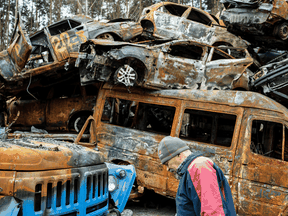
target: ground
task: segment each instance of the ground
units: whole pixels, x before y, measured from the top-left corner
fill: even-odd
[[[175,201],[174,199],[167,198],[163,196],[156,194],[152,191],[148,191],[146,195],[144,195],[141,199],[137,200],[140,202],[129,201],[126,206],[126,207],[122,215],[125,216],[131,216],[131,209],[133,212],[133,216],[144,216],[148,215],[155,216],[175,216],[176,212],[176,208]]]

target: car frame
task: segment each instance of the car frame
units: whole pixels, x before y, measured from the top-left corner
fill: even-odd
[[[214,46],[227,45],[237,47],[246,48],[247,44],[240,38],[228,32],[223,22],[211,14],[203,10],[193,7],[170,2],[161,2],[143,9],[142,15],[139,20],[143,28],[144,33],[159,38],[188,39]],[[165,8],[170,14],[161,11],[161,8]]]
[[[70,79],[65,82],[62,82],[51,87],[34,88],[31,92],[37,99],[37,100],[27,93],[19,95],[18,99],[11,102],[7,105],[9,114],[8,121],[9,123],[13,122],[11,130],[30,131],[31,127],[33,126],[37,128],[53,132],[57,131],[74,133],[80,131],[86,120],[89,116],[93,114],[93,106],[97,98],[98,90],[98,85],[80,86],[79,77],[74,75],[74,79]],[[89,129],[86,129],[85,134],[89,134]]]
[[[2,78],[3,87],[0,92],[10,95],[16,95],[23,90],[30,89],[35,87],[59,82],[59,79],[70,73],[76,72],[74,66],[75,61],[78,56],[78,52],[80,44],[90,39],[99,38],[109,40],[130,40],[142,33],[142,28],[140,24],[127,19],[120,19],[102,22],[94,20],[88,17],[81,15],[76,16],[62,20],[47,26],[31,35],[29,38],[22,24],[20,15],[19,15],[12,39],[9,48],[1,52],[0,57],[0,74]]]
[[[92,83],[96,81],[109,81],[115,84],[123,84],[127,86],[137,85],[142,87],[155,89],[168,88],[218,89],[234,89],[239,88],[249,90],[249,76],[252,72],[247,68],[254,62],[247,49],[228,47],[222,47],[222,50],[208,45],[189,40],[158,41],[136,44],[122,42],[95,40],[91,40],[81,45],[79,58],[77,59],[80,69],[80,77],[81,85]],[[230,56],[227,52],[231,52]]]
[[[220,17],[223,20],[229,31],[240,36],[251,43],[251,46],[257,47],[258,46],[275,49],[276,48],[282,50],[285,46],[287,49],[288,39],[288,5],[287,1],[283,0],[263,1],[255,1],[231,0],[221,0],[221,4],[222,2],[224,6],[223,12],[222,10]]]

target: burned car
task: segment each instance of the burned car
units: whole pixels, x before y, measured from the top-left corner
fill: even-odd
[[[246,49],[232,47],[228,48],[222,47],[223,50],[193,41],[187,40],[163,41],[156,41],[138,44],[98,40],[90,40],[81,45],[79,57],[76,62],[80,69],[80,78],[82,86],[96,81],[109,81],[115,84],[123,84],[127,86],[137,85],[142,87],[155,89],[166,88],[182,88],[205,89],[234,89],[239,88],[248,90],[249,75],[252,72],[247,68],[252,64],[253,60]],[[231,56],[222,50],[230,51]]]
[[[264,94],[270,97],[287,107],[288,107],[288,64],[287,66],[288,60],[288,56],[287,52],[285,53],[284,53],[273,61],[261,67],[259,71],[253,76],[253,79],[251,84],[255,91],[260,91]]]
[[[96,126],[91,130],[90,143],[96,145],[109,161],[124,164],[132,164],[136,167],[137,177],[136,182],[139,188],[144,187],[164,196],[175,197],[179,183],[174,174],[168,171],[167,166],[163,165],[159,159],[157,149],[160,141],[166,136],[180,137],[189,147],[193,154],[206,156],[213,160],[221,169],[229,182],[237,215],[273,216],[288,215],[287,201],[288,193],[287,175],[288,171],[288,148],[287,144],[288,130],[288,110],[280,104],[261,94],[249,91],[239,91],[219,90],[213,91],[185,89],[173,90],[169,89],[161,90],[152,90],[140,88],[130,88],[128,92],[126,87],[115,86],[105,84],[100,90],[95,107],[98,111],[92,115]]]
[[[188,39],[191,39],[205,44],[218,46],[223,45],[229,45],[229,46],[246,48],[247,44],[240,38],[228,32],[223,22],[207,12],[194,7],[168,2],[160,2],[144,9],[140,18],[140,21],[143,28],[143,33],[154,36],[158,38]]]
[[[220,17],[226,25],[229,31],[238,35],[239,35],[256,47],[261,46],[280,49],[287,48],[288,42],[288,12],[287,14],[288,5],[287,1],[283,0],[263,1],[265,0],[257,1],[251,0],[246,1],[242,0],[222,0],[222,2],[225,7]]]
[[[127,20],[121,19],[103,22],[96,21],[84,16],[77,16],[65,19],[43,28],[35,33],[29,38],[21,25],[21,16],[18,23],[18,30],[14,30],[16,36],[7,50],[1,52],[0,63],[0,74],[2,78],[2,86],[1,91],[11,95],[15,95],[21,91],[39,86],[51,85],[53,82],[57,82],[66,75],[73,72],[74,67],[74,63],[78,55],[78,51],[80,44],[90,39],[97,38],[112,40],[129,40],[142,33],[142,28],[140,24]]]
[[[56,131],[67,132],[71,133],[80,131],[86,120],[89,116],[93,114],[93,107],[96,101],[98,91],[98,87],[95,85],[89,85],[81,87],[79,81],[79,76],[74,76],[74,79],[70,79],[65,82],[62,82],[51,87],[34,88],[31,92],[37,99],[37,100],[27,93],[19,95],[19,99],[11,102],[8,106],[9,116],[8,121],[10,125],[14,120],[14,122],[10,129],[14,130],[29,131],[32,126],[51,132],[55,133]],[[84,132],[89,134],[89,128]],[[18,117],[18,112],[20,113]]]

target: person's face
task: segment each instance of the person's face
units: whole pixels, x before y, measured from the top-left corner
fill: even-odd
[[[167,168],[167,170],[173,173],[176,173],[176,171],[178,167],[182,162],[182,161],[179,155],[176,156],[168,161],[166,164]]]

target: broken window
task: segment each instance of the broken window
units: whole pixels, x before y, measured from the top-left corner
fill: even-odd
[[[175,107],[160,105],[151,104],[115,98],[107,98],[105,102],[104,108],[102,116],[101,121],[107,123],[134,129],[156,133],[170,135],[171,130],[174,117],[175,113]]]
[[[226,55],[218,50],[216,49],[214,49],[214,50],[211,61],[223,59],[233,59],[227,55]]]
[[[183,13],[187,10],[187,7],[182,6],[178,5],[174,5],[170,4],[172,5],[164,5],[158,8],[157,11],[158,11],[171,14],[177,16],[181,17]]]
[[[199,46],[193,45],[188,45],[182,44],[184,45],[174,45],[170,46],[170,48],[168,52],[168,54],[175,56],[192,59],[197,60],[201,60],[201,59],[203,52],[203,48]]]
[[[258,120],[253,120],[252,124],[252,128],[251,143],[250,148],[253,153],[259,154],[268,157],[282,160],[283,159],[287,162],[288,158],[287,154],[288,150],[285,146],[284,151],[285,152],[282,152],[283,148],[283,131],[284,127],[283,124],[274,122]],[[288,134],[287,132],[287,128],[285,128],[285,142],[287,139]]]
[[[57,23],[49,27],[49,29],[51,36],[55,35],[60,34],[67,31],[80,25],[82,24],[73,20],[68,20],[70,19],[66,20],[65,20],[59,23]]]
[[[203,111],[198,110],[186,109],[184,113],[180,134],[180,138],[182,138],[194,141],[223,146],[230,147],[232,141],[236,120],[236,116],[234,115]]]
[[[246,58],[247,54],[246,56],[246,53],[244,49],[235,48],[231,46],[227,46],[223,45],[225,46],[218,46],[217,49],[221,50],[230,55],[234,57],[235,59]]]
[[[193,21],[204,24],[205,25],[211,26],[212,22],[208,16],[207,18],[207,15],[196,10],[192,8],[191,11],[188,16],[187,19]]]

